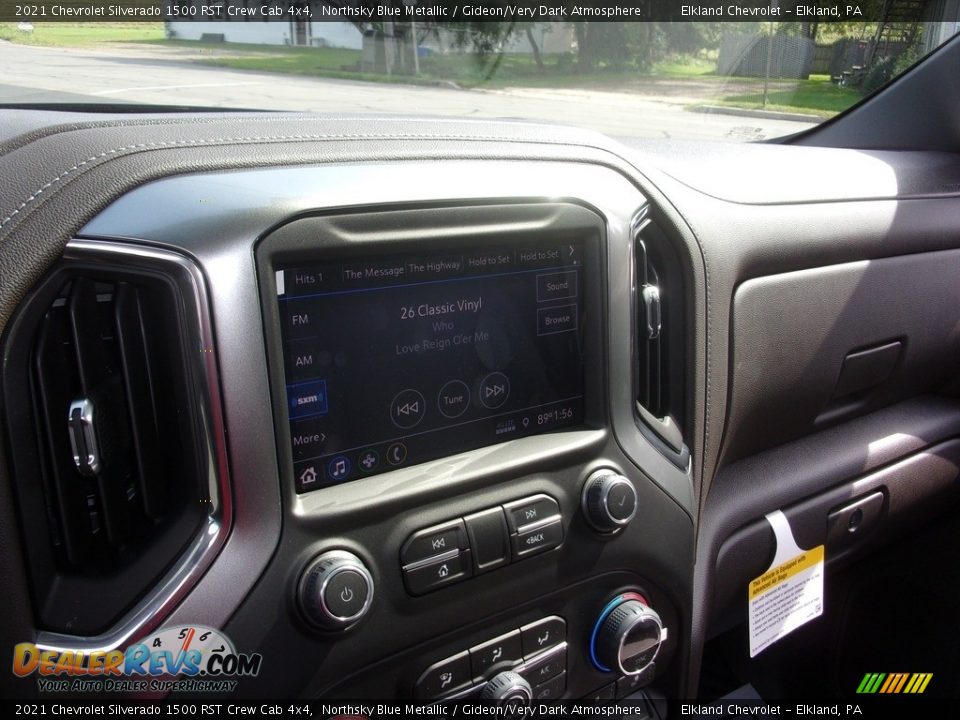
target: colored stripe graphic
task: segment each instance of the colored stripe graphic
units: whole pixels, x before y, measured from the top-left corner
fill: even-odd
[[[908,694],[923,694],[932,678],[932,673],[866,673],[856,690],[856,694],[897,694],[901,693]]]
[[[900,693],[908,678],[908,673],[900,673],[900,678],[895,688],[892,689],[892,692],[896,693]]]

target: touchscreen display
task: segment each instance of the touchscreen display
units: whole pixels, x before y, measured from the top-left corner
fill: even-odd
[[[350,481],[486,445],[583,422],[583,348],[584,249],[582,243],[542,244],[402,254],[316,264],[281,270],[276,275],[284,361],[290,444],[298,492]]]

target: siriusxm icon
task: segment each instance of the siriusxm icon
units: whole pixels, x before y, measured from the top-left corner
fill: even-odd
[[[328,411],[328,399],[326,383],[326,379],[322,379],[287,385],[289,418],[294,420],[321,415],[325,415]]]

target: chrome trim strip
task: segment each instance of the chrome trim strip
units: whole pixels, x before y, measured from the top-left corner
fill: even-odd
[[[205,434],[210,506],[207,521],[191,542],[176,564],[146,596],[110,630],[99,635],[86,637],[41,631],[37,633],[36,644],[40,649],[80,651],[86,653],[124,647],[160,625],[184,598],[208,568],[226,541],[232,522],[232,506],[224,421],[209,299],[204,275],[196,263],[183,254],[124,242],[73,239],[68,244],[63,257],[68,260],[99,263],[115,268],[124,263],[141,268],[164,272],[176,282],[188,313],[195,313],[200,352],[187,360],[193,364],[194,377],[199,384],[197,401]]]

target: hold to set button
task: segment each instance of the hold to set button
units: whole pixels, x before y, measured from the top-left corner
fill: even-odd
[[[561,544],[563,538],[562,521],[558,519],[543,525],[524,530],[512,536],[514,558],[517,559],[554,548]]]

